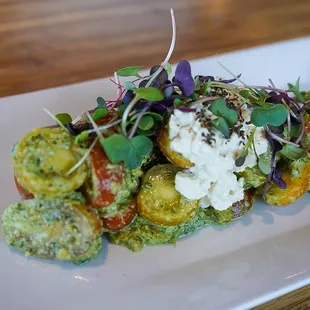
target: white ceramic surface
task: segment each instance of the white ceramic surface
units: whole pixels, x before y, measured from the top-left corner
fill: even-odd
[[[100,256],[91,263],[81,266],[75,266],[70,264],[25,258],[16,251],[8,248],[0,233],[0,310],[116,310],[121,309],[140,310],[188,310],[247,309],[297,288],[310,283],[310,249],[309,245],[310,229],[310,201],[307,195],[293,205],[280,209],[269,207],[262,203],[257,203],[253,211],[248,215],[225,228],[209,227],[179,242],[174,246],[159,246],[147,248],[141,252],[133,253],[124,248],[105,244]],[[0,176],[1,192],[0,213],[8,205],[19,198],[15,191],[12,179],[10,153],[11,145],[32,128],[51,123],[49,118],[42,110],[43,106],[54,112],[68,112],[77,115],[85,109],[94,107],[97,95],[109,99],[115,97],[115,89],[112,83],[105,79],[17,96],[0,99],[1,148],[0,152],[1,172]],[[265,84],[270,76],[278,87],[285,87],[287,81],[294,82],[300,75],[302,87],[310,89],[310,38],[305,38],[195,61],[192,62],[193,72],[208,75],[227,75],[218,64],[217,59],[236,73],[243,73],[242,79],[249,84]]]

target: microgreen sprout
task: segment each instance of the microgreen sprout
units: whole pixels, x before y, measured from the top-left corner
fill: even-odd
[[[45,107],[43,110],[58,124],[61,128],[67,130],[67,129],[61,121],[52,113],[47,109]]]

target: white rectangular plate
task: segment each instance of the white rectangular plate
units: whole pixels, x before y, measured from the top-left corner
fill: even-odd
[[[103,250],[97,259],[83,266],[26,258],[6,245],[0,233],[0,309],[7,310],[103,310],[131,309],[136,310],[166,310],[247,309],[302,286],[310,283],[309,263],[310,259],[309,241],[310,233],[310,201],[307,195],[294,204],[282,209],[270,207],[258,202],[250,214],[224,228],[208,227],[174,245],[150,247],[138,253],[133,253],[126,249],[105,243]],[[68,112],[76,116],[88,108],[93,108],[96,104],[96,97],[101,96],[109,100],[115,96],[115,86],[107,79],[84,83],[0,99],[1,147],[0,151],[1,169],[0,179],[1,189],[0,213],[10,204],[18,200],[13,183],[10,154],[11,146],[30,129],[52,123],[50,118],[41,110],[44,106],[54,112]],[[235,73],[242,73],[243,80],[250,84],[267,84],[270,77],[278,87],[285,87],[287,82],[294,82],[300,75],[302,87],[310,89],[310,38],[304,38],[199,60],[192,62],[193,74],[228,76],[218,64],[218,59]]]

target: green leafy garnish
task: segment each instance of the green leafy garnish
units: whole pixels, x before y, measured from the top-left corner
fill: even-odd
[[[155,121],[161,121],[163,120],[163,116],[157,113],[153,112],[148,112],[144,113],[144,115],[148,115],[152,117],[154,120]],[[134,115],[130,118],[130,122],[133,123],[134,119],[135,121],[139,115],[140,114],[136,114]]]
[[[118,70],[116,73],[119,76],[125,77],[129,77],[134,76],[140,78],[141,76],[137,73],[144,67],[142,66],[130,66]]]
[[[282,155],[290,159],[294,160],[298,160],[304,158],[305,158],[308,156],[308,152],[305,150],[301,148],[296,147],[291,145],[285,144],[280,152]]]
[[[299,77],[296,82],[295,85],[294,85],[290,83],[288,83],[289,90],[293,92],[298,100],[304,103],[305,102],[305,98],[304,97],[301,93],[300,90],[300,77]]]
[[[152,141],[148,137],[144,136],[136,136],[129,140],[121,134],[114,134],[104,140],[100,140],[100,142],[112,164],[116,164],[123,161],[126,166],[130,169],[134,169],[140,166],[145,156],[149,155],[152,150],[153,146]]]
[[[212,126],[214,127],[221,132],[226,137],[224,138],[229,138],[230,134],[229,129],[229,127],[226,121],[223,117],[219,117],[211,122]]]
[[[67,113],[58,113],[60,114],[56,114],[55,116],[61,123],[65,125],[66,124],[68,124],[72,122],[72,117]]]
[[[134,83],[129,81],[127,81],[124,83],[124,87],[126,90],[135,89],[136,87]]]
[[[241,167],[243,165],[248,154],[248,147],[244,147],[246,148],[242,149],[235,160],[235,164],[237,167]]]
[[[98,97],[97,100],[97,106],[92,115],[93,120],[97,120],[107,115],[108,113],[108,109],[107,109],[105,100],[101,97]]]
[[[82,142],[88,138],[89,134],[89,132],[87,131],[82,131],[80,134],[75,137],[75,143],[78,144]]]
[[[279,126],[283,124],[286,120],[287,118],[287,111],[286,107],[282,104],[278,104],[276,105],[261,107],[257,107],[252,110],[251,117],[251,122],[257,127],[261,127],[269,124],[273,126]]]
[[[172,71],[172,67],[170,63],[168,61],[166,65],[165,64],[165,69],[169,75]]]
[[[232,126],[237,122],[238,118],[238,114],[236,110],[232,109],[227,107],[225,100],[221,98],[217,98],[219,99],[214,100],[210,108],[211,112],[215,115],[221,117],[226,121],[229,126]]]
[[[142,117],[138,125],[138,128],[144,131],[150,130],[154,125],[155,124],[154,120],[151,116],[147,115],[146,115]]]
[[[249,90],[243,89],[242,90],[241,89],[239,93],[240,95],[241,96],[246,99],[250,98],[251,94]]]
[[[160,101],[164,99],[164,94],[158,89],[153,87],[149,87],[147,88],[138,88],[133,90],[136,95],[137,96],[141,99],[144,99],[148,101]]]
[[[270,164],[271,165],[270,161],[268,157],[264,156],[265,157],[259,157],[258,164],[258,166],[260,170],[263,174],[268,175],[271,173],[271,168]]]

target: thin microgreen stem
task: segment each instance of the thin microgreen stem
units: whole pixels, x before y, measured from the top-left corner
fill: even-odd
[[[81,166],[85,160],[86,160],[94,146],[95,146],[95,144],[98,140],[98,138],[96,138],[92,143],[90,147],[85,153],[79,161],[66,173],[66,176],[68,176]]]
[[[136,132],[136,131],[141,120],[143,116],[150,107],[151,106],[151,102],[150,104],[146,105],[139,114],[131,131],[128,137],[129,140],[132,139],[132,138]]]
[[[58,124],[61,128],[67,130],[68,132],[68,130],[56,117],[56,116],[47,109],[45,108],[42,109]]]
[[[136,95],[128,105],[125,110],[122,117],[121,124],[121,128],[124,135],[127,136],[127,128],[126,130],[127,123],[127,119],[129,114],[134,106],[139,100],[140,98]]]
[[[265,129],[271,138],[273,138],[273,139],[283,143],[291,145],[297,147],[298,147],[300,146],[296,143],[289,141],[278,136],[271,131],[268,126],[265,126]]]
[[[104,138],[100,130],[99,130],[97,125],[87,110],[86,114],[93,127],[93,128],[96,132],[97,135],[99,139],[103,140]]]
[[[302,121],[301,127],[301,131],[298,137],[295,141],[295,143],[298,143],[299,144],[304,134],[305,128],[304,116],[304,112],[302,112],[301,115],[301,123]]]
[[[116,96],[120,97],[122,93],[122,87],[124,87],[120,84],[120,80],[117,74],[117,72],[114,72],[115,84],[116,82],[117,87],[117,91]]]
[[[169,50],[165,59],[161,64],[161,66],[156,70],[147,83],[145,87],[148,88],[165,67],[166,65],[169,61],[173,52],[175,46],[176,38],[176,23],[175,18],[174,11],[171,7],[170,11],[171,15],[172,27],[172,38]]]
[[[97,131],[100,130],[98,131],[103,131],[117,125],[121,123],[121,120],[119,119],[115,121],[106,125],[102,126],[98,126],[97,129],[92,129],[88,130],[87,129],[88,133],[92,133]]]
[[[270,77],[268,80],[270,84],[273,88],[277,88],[276,87],[272,80],[271,79]]]

